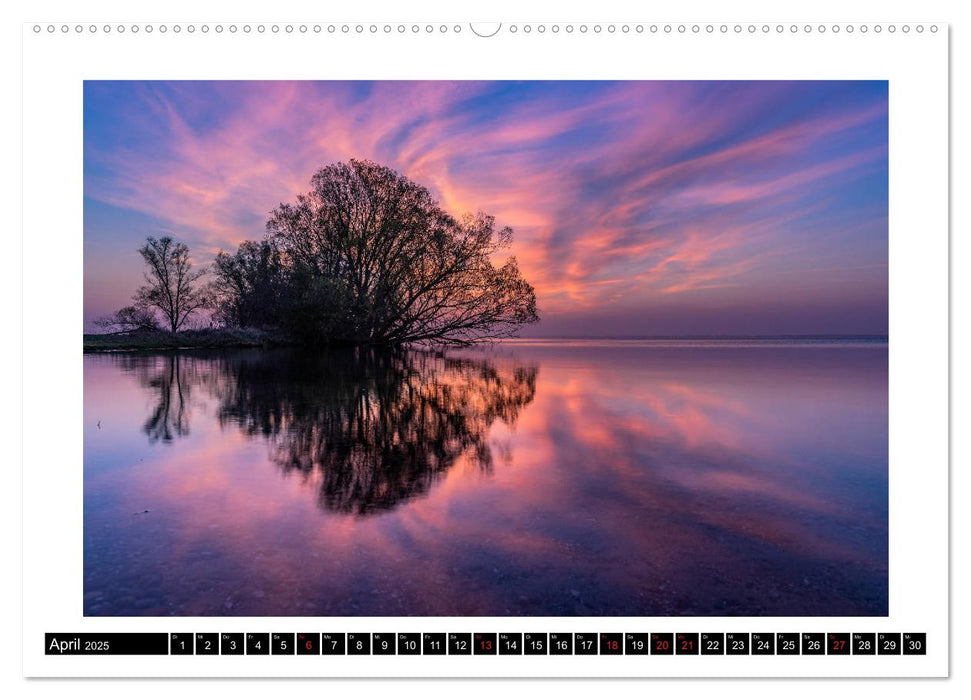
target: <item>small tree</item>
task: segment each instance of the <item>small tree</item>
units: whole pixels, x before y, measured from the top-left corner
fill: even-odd
[[[155,331],[159,329],[158,320],[149,308],[135,306],[126,306],[111,314],[101,317],[94,322],[107,333],[121,334],[142,331]]]
[[[148,237],[146,243],[138,251],[149,268],[145,276],[146,284],[137,290],[135,297],[136,307],[157,309],[162,315],[172,333],[179,331],[193,313],[209,305],[209,300],[204,288],[196,283],[205,275],[205,269],[194,270],[189,257],[189,249],[185,244],[173,241],[170,237],[155,238]]]

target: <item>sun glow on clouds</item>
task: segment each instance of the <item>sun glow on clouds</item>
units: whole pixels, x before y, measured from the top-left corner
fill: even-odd
[[[854,321],[871,333],[886,330],[887,90],[885,82],[542,83],[350,82],[87,82],[85,88],[85,201],[139,214],[189,244],[200,263],[246,239],[261,238],[268,211],[306,190],[316,168],[347,158],[369,158],[395,168],[429,187],[451,213],[484,210],[515,230],[514,251],[525,277],[536,286],[541,313],[564,318],[603,311],[649,320],[651,313],[731,298],[736,313],[752,315],[764,298],[796,298],[816,308],[838,288],[872,310]],[[113,262],[93,246],[86,249],[86,317],[103,314]],[[121,249],[135,249],[146,233],[86,215],[86,234]],[[837,272],[850,268],[873,271],[862,276]]]

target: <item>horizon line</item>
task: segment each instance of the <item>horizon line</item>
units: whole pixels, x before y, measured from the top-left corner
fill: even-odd
[[[738,340],[742,339],[753,340],[798,339],[876,339],[889,340],[889,335],[885,333],[824,333],[822,334],[702,334],[680,335],[562,335],[524,335],[507,338],[503,340]]]

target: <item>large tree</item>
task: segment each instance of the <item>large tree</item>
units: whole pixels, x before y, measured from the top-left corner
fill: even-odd
[[[205,269],[193,269],[188,248],[184,243],[176,242],[170,237],[155,238],[149,236],[139,251],[148,268],[145,274],[145,283],[135,294],[136,307],[156,309],[161,313],[172,333],[179,331],[194,312],[208,305],[208,296],[203,286],[198,283],[205,273]]]
[[[538,321],[534,288],[522,278],[514,257],[493,263],[511,244],[512,229],[496,227],[494,217],[480,213],[459,219],[443,210],[427,189],[392,170],[369,161],[353,160],[321,168],[312,178],[310,191],[274,210],[267,224],[268,243],[279,250],[288,270],[287,318],[297,331],[321,339],[393,345],[418,342],[468,343],[511,336],[524,324]]]

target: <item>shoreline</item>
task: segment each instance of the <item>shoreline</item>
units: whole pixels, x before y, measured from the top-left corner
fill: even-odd
[[[167,331],[150,331],[116,334],[83,334],[83,350],[84,354],[97,353],[144,351],[170,351],[204,349],[224,349],[263,348],[293,346],[294,343],[281,334],[253,329],[207,329],[182,331],[174,333]]]
[[[625,337],[582,338],[532,337],[506,338],[490,342],[482,342],[482,346],[504,345],[508,347],[546,345],[592,347],[607,345],[622,347],[716,348],[829,347],[888,347],[887,336],[850,335],[842,336],[741,336]],[[298,343],[281,333],[254,329],[235,329],[220,328],[177,332],[151,331],[116,334],[83,334],[83,353],[183,351],[187,350],[300,347]]]

